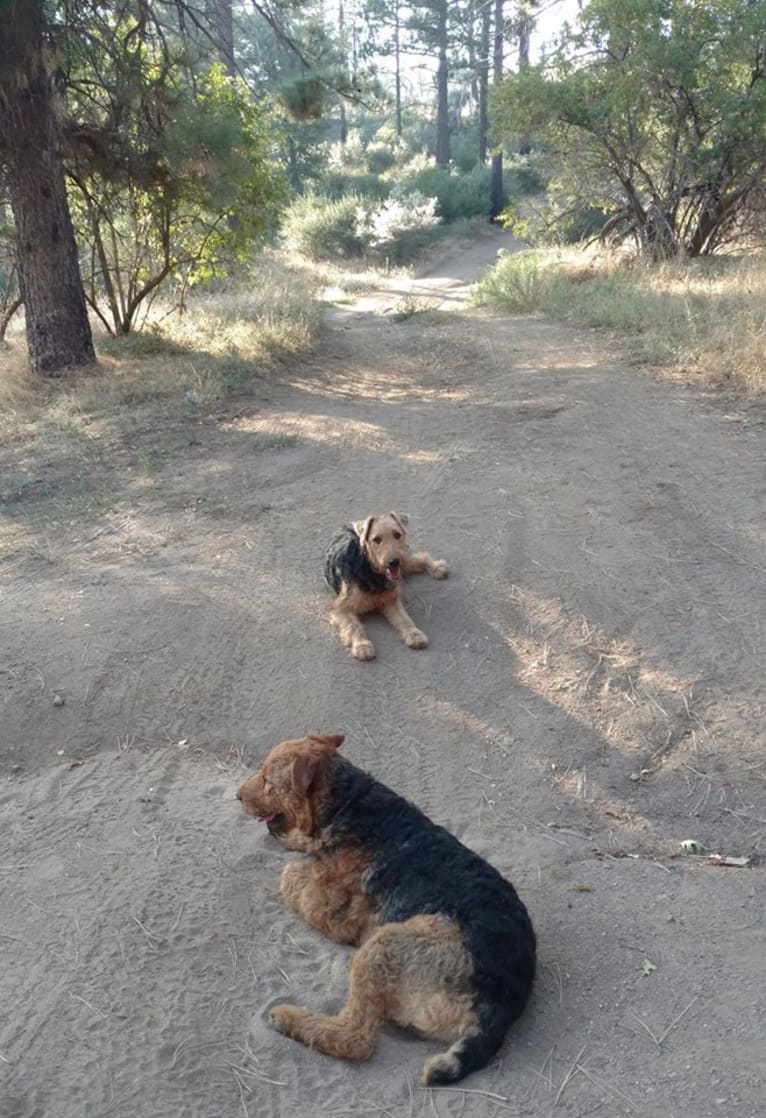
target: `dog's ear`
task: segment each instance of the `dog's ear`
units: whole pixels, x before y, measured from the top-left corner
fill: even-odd
[[[318,757],[298,755],[293,762],[291,776],[293,790],[302,797],[306,796],[316,777],[320,762]]]
[[[389,515],[392,519],[397,522],[405,535],[406,533],[406,529],[409,522],[409,517],[405,514],[400,514],[392,510]]]
[[[323,734],[310,732],[306,735],[311,739],[334,749],[338,749],[345,739],[345,735],[341,734]]]
[[[291,779],[293,790],[301,796],[305,797],[317,778],[320,767],[326,762],[327,756],[315,750],[310,753],[305,753],[298,754],[293,762],[291,773]],[[306,736],[308,741],[324,747],[327,752],[337,750],[344,740],[344,734],[331,734],[327,735],[310,732]]]
[[[352,527],[359,538],[360,546],[364,547],[370,535],[375,518],[373,515],[366,518],[353,522]]]

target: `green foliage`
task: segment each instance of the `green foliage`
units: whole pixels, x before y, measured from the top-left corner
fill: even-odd
[[[503,224],[518,236],[536,245],[554,245],[573,244],[592,240],[601,234],[608,217],[603,208],[589,205],[576,197],[568,196],[553,183],[549,194],[534,201],[512,202],[501,215]]]
[[[459,219],[481,216],[489,216],[490,210],[489,188],[490,174],[489,167],[477,166],[467,175],[463,175],[433,166],[429,166],[404,179],[402,184],[408,188],[437,199],[438,212],[445,222],[452,222]]]
[[[365,151],[365,159],[368,170],[371,175],[380,175],[391,169],[396,164],[396,153],[391,146],[381,142],[368,144]]]
[[[505,79],[493,101],[495,138],[520,130],[538,134],[558,151],[566,176],[565,191],[576,195],[583,204],[623,215],[622,228],[646,253],[661,258],[683,252],[690,256],[713,252],[742,231],[744,217],[766,167],[766,69],[762,63],[766,0],[593,0],[583,8],[580,28],[549,61]]]
[[[333,199],[312,193],[296,199],[287,211],[282,229],[288,245],[294,250],[311,260],[340,260],[362,256],[364,241],[357,228],[357,214],[363,204],[363,199],[356,195],[348,195],[338,199]]]
[[[72,213],[79,238],[85,246],[86,289],[90,302],[107,328],[116,333],[127,333],[161,284],[173,280],[181,291],[226,272],[234,261],[244,259],[274,228],[286,193],[281,176],[271,158],[274,124],[265,105],[255,103],[243,84],[228,77],[219,64],[202,73],[191,74],[181,57],[167,67],[150,43],[126,39],[135,44],[113,59],[113,70],[103,88],[100,105],[94,97],[80,106],[90,114],[88,141],[76,147],[70,163]],[[112,127],[116,96],[133,106],[119,131]]]
[[[366,246],[372,255],[389,263],[404,264],[418,255],[435,236],[440,220],[436,213],[436,199],[427,197],[416,191],[410,192],[400,188],[393,191],[391,196],[378,207],[358,214],[358,230],[363,234]]]
[[[512,313],[531,313],[541,308],[545,291],[549,283],[550,276],[545,267],[545,258],[538,252],[528,250],[512,254],[503,254],[496,266],[485,273],[474,290],[473,297],[476,303],[489,306]]]
[[[402,264],[414,258],[433,238],[441,221],[435,212],[436,200],[401,188],[393,191],[390,197],[378,203],[354,194],[335,200],[314,193],[296,200],[288,210],[283,227],[283,233],[288,244],[293,250],[312,260],[345,260],[364,256],[389,263]]]
[[[327,172],[321,179],[321,189],[323,194],[332,199],[338,199],[351,194],[370,199],[381,200],[389,194],[390,184],[378,175],[349,169],[338,168]]]

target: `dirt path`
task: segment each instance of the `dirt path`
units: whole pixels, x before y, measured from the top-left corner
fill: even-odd
[[[255,394],[201,420],[180,418],[124,436],[107,430],[75,460],[16,447],[3,452],[4,518],[16,542],[3,563],[0,830],[0,1117],[5,1118],[215,1118],[328,1115],[704,1118],[759,1118],[763,1111],[766,914],[762,850],[766,831],[764,680],[766,433],[747,408],[620,367],[596,336],[533,318],[505,320],[464,309],[465,285],[494,257],[501,240],[489,237],[415,287],[330,312],[320,353]],[[239,813],[232,796],[238,779],[273,743],[308,728],[345,731],[348,755],[408,796],[512,877],[532,912],[540,937],[540,976],[530,1010],[490,1068],[466,1081],[469,1092],[425,1093],[414,1085],[430,1046],[387,1031],[371,1063],[352,1067],[306,1051],[268,1030],[262,1014],[275,999],[334,1008],[344,994],[347,954],[286,915],[277,896],[283,853]],[[407,588],[411,611],[432,638],[426,652],[410,652],[381,624],[370,624],[379,655],[371,665],[351,661],[323,619],[322,550],[337,524],[391,506],[410,514],[413,539],[451,563],[447,583],[415,578]],[[724,855],[757,855],[750,869],[723,869],[679,853],[686,838]],[[399,321],[386,312],[406,297],[440,307]]]

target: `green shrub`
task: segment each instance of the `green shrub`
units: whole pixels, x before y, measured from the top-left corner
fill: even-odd
[[[478,127],[474,125],[463,130],[453,139],[451,155],[455,167],[463,174],[469,174],[478,163]]]
[[[473,292],[473,302],[513,313],[530,313],[541,309],[550,283],[551,275],[541,254],[530,250],[510,254],[502,254],[497,264],[482,277]]]
[[[365,152],[365,160],[367,169],[371,175],[380,175],[391,169],[394,165],[396,161],[396,154],[392,146],[384,143],[370,143]]]
[[[401,185],[407,189],[417,191],[427,196],[436,197],[438,212],[445,222],[452,222],[458,219],[484,216],[488,217],[490,212],[490,167],[478,165],[469,174],[463,175],[433,166],[426,167],[407,179]]]
[[[539,168],[524,161],[522,156],[518,162],[512,162],[504,170],[504,183],[507,194],[511,197],[520,197],[542,193],[546,188],[546,178]]]
[[[365,246],[357,230],[357,214],[364,200],[355,194],[335,199],[315,194],[308,194],[295,200],[287,212],[283,225],[283,233],[290,247],[311,260],[332,259],[345,259],[361,255]]]
[[[575,244],[585,240],[589,240],[598,235],[607,220],[608,216],[603,209],[593,206],[580,206],[561,215],[556,224],[556,230],[561,241],[568,244]]]
[[[360,197],[381,200],[389,194],[390,186],[375,173],[368,173],[343,169],[335,169],[322,176],[321,181],[321,192],[330,199],[337,200],[352,194]]]
[[[399,188],[378,208],[359,215],[358,230],[364,237],[371,252],[379,258],[397,264],[403,264],[415,257],[437,234],[440,219],[436,214],[436,198],[428,198],[417,192],[407,192]]]

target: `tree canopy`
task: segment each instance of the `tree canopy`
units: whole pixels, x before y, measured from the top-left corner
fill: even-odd
[[[544,61],[505,79],[493,102],[496,137],[521,129],[536,133],[558,153],[562,186],[582,203],[600,207],[610,216],[609,231],[634,237],[644,251],[658,257],[709,254],[746,228],[751,205],[760,193],[766,162],[766,0],[593,0],[582,10],[579,26],[562,38],[559,49]]]

